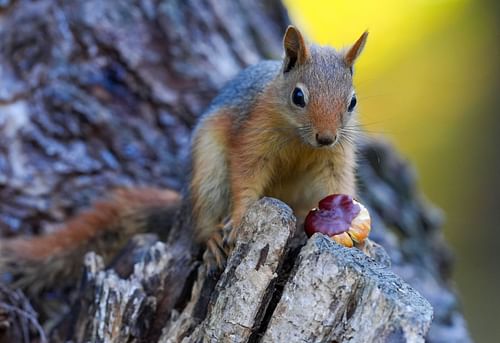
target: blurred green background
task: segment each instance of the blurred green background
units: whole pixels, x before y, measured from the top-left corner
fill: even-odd
[[[310,39],[323,44],[346,46],[354,42],[366,28],[370,31],[368,44],[356,67],[355,80],[362,120],[371,134],[382,134],[392,140],[418,170],[421,185],[427,197],[445,212],[445,235],[456,255],[455,280],[461,296],[465,315],[473,337],[478,342],[500,342],[500,249],[497,245],[500,241],[500,153],[500,46],[500,4],[494,1],[447,0],[377,1],[329,1],[285,0],[292,19]]]

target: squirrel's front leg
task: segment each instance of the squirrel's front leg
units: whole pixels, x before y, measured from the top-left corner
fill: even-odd
[[[194,133],[192,145],[192,172],[189,193],[195,221],[194,227],[197,241],[207,245],[210,257],[211,269],[216,269],[215,266],[221,267],[224,263],[225,257],[223,246],[222,222],[230,213],[230,190],[227,157],[227,143],[226,139],[229,135],[230,118],[223,112],[218,112],[204,119]]]
[[[234,244],[240,224],[245,213],[251,204],[259,199],[264,195],[264,191],[270,180],[272,172],[272,166],[269,162],[270,159],[260,156],[254,153],[250,156],[244,153],[236,150],[231,159],[230,173],[232,200],[232,211],[231,218],[232,230],[227,240],[230,245]]]

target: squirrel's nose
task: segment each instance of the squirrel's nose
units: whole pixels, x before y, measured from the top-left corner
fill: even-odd
[[[333,144],[336,138],[335,136],[327,135],[316,134],[316,140],[320,146],[327,146]]]

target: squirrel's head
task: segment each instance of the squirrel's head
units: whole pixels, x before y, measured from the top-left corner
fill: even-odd
[[[367,40],[368,32],[364,32],[358,40],[348,49],[337,51],[333,48],[313,45],[307,45],[301,33],[294,26],[288,26],[283,41],[285,53],[281,74],[278,79],[277,96],[280,107],[285,110],[281,111],[286,117],[287,121],[296,127],[301,138],[307,143],[315,147],[333,146],[338,140],[347,139],[349,129],[347,126],[353,117],[357,101],[352,82],[353,64],[361,53]]]

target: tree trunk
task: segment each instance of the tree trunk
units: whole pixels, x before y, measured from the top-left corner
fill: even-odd
[[[148,0],[103,1],[99,0],[9,0],[0,2],[0,206],[0,228],[2,236],[47,233],[78,210],[116,186],[141,185],[181,188],[189,147],[189,134],[198,116],[220,87],[246,65],[281,55],[281,38],[289,18],[279,1],[210,0],[202,1]],[[250,245],[240,245],[217,284],[218,275],[208,277],[190,240],[190,213],[183,211],[167,242],[159,243],[151,236],[137,238],[126,248],[135,258],[116,262],[111,269],[104,269],[97,255],[86,255],[84,280],[65,324],[52,331],[53,340],[100,341],[197,341],[220,336],[229,341],[282,341],[294,335],[307,322],[309,341],[342,340],[361,332],[389,340],[424,336],[431,315],[424,299],[393,274],[355,250],[342,249],[317,235],[304,248],[266,236]],[[392,260],[391,270],[421,293],[434,307],[434,320],[426,338],[431,342],[469,342],[469,336],[450,282],[450,255],[442,237],[438,212],[422,201],[411,168],[383,141],[366,141],[361,145],[360,192],[374,219],[372,239],[383,246]],[[338,301],[327,308],[316,306],[300,316],[289,299],[307,299],[309,287],[314,280],[330,287],[316,289],[322,301]],[[329,267],[327,275],[317,275],[310,261],[320,256]],[[270,216],[284,215],[287,206],[267,200]],[[238,303],[233,295],[243,295],[243,289],[254,291],[245,298],[255,303]],[[240,268],[253,275],[256,279],[240,279],[237,272]],[[383,250],[376,248],[371,251],[376,260],[384,260]],[[371,303],[384,304],[376,314],[368,310]],[[398,295],[393,286],[400,287],[409,297]],[[54,326],[50,318],[44,318],[45,329]],[[259,258],[244,263],[244,255]],[[287,212],[284,218],[287,223],[294,218]],[[277,226],[282,235],[289,226]],[[373,322],[370,333],[363,325]]]

